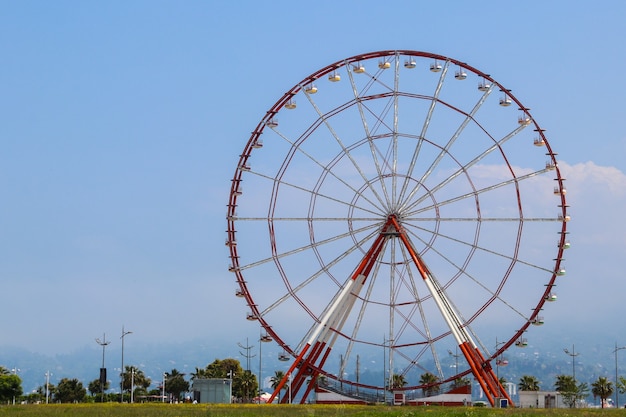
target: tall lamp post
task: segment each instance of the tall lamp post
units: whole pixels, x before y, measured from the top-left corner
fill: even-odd
[[[572,357],[572,371],[574,387],[575,391],[577,388],[576,384],[575,371],[575,357],[579,355],[579,353],[575,353],[574,344],[572,345],[572,349],[571,353],[567,348],[564,348],[564,352],[568,355]],[[576,397],[574,400],[574,408],[576,408]]]
[[[458,354],[458,346],[456,346],[455,349],[455,353],[454,353],[450,350],[448,350],[449,355],[455,358],[455,372],[458,373],[458,359],[461,355],[462,354]]]
[[[12,369],[13,374],[16,375],[21,371],[18,367]],[[15,404],[15,395],[13,395],[13,399],[12,402],[14,406]]]
[[[267,334],[263,334],[261,330],[259,342],[259,395],[258,393],[259,399],[259,404],[261,401],[261,397],[262,381],[262,349],[261,347],[263,343],[265,343],[273,341],[272,337]]]
[[[102,361],[102,366],[100,370],[101,397],[101,402],[104,402],[104,393],[106,381],[105,355],[105,350],[106,346],[110,344],[110,341],[106,341],[106,333],[103,334],[103,338],[101,341],[98,337],[96,340],[97,343],[102,346],[103,350]]]
[[[162,401],[164,404],[165,400],[166,386],[166,381],[167,373],[163,373],[162,376],[163,376],[162,387]]]
[[[46,377],[46,404],[50,403],[49,402],[49,380],[51,375],[50,371],[46,371],[45,375]]]
[[[132,331],[125,331],[124,326],[122,326],[122,332],[121,337],[120,337],[122,342],[121,353],[121,370],[120,391],[120,403],[124,402],[123,401],[124,381],[125,368],[124,370],[124,340],[125,336],[132,333]]]
[[[499,371],[500,366],[504,366],[508,365],[508,360],[505,359],[502,354],[498,354],[496,358],[496,377],[499,383],[500,382]],[[496,343],[495,348],[496,352],[497,352],[500,346],[505,344],[507,342],[498,342],[498,340],[496,337]],[[499,392],[499,396],[498,401],[500,401],[500,396],[501,398],[504,394],[503,392]],[[501,405],[499,402],[498,406],[500,407]],[[497,389],[500,390],[500,388]],[[504,384],[499,384],[502,385]],[[502,389],[504,388],[503,386]]]
[[[237,343],[239,347],[245,350],[245,354],[241,351],[240,350],[240,354],[246,358],[246,369],[247,373],[251,373],[250,366],[250,359],[256,356],[256,355],[250,353],[250,350],[255,347],[254,346],[253,344],[252,346],[248,344],[248,338],[246,338],[246,344],[245,346],[240,343]],[[249,397],[248,385],[246,385],[245,391],[246,401],[247,399],[248,401]]]
[[[617,352],[620,350],[626,349],[626,346],[620,347],[617,346],[617,343],[615,343],[615,351],[614,349],[615,362],[615,407],[619,409],[618,392],[618,357]]]

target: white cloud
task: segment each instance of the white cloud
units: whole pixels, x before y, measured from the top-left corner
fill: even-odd
[[[559,162],[559,166],[566,180],[567,198],[572,218],[571,229],[577,244],[604,245],[617,245],[622,248],[626,243],[626,224],[621,220],[626,206],[626,174],[614,167],[600,166],[590,161],[589,162],[570,165],[564,162]]]

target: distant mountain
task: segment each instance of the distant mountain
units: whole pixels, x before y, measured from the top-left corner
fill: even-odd
[[[516,384],[523,375],[533,375],[539,379],[541,388],[547,390],[553,389],[555,376],[561,374],[571,375],[574,358],[576,380],[590,384],[602,375],[613,381],[615,377],[614,343],[610,335],[585,338],[575,345],[577,355],[573,358],[562,350],[567,347],[571,353],[572,345],[566,338],[547,335],[547,340],[538,340],[524,348],[511,347],[504,355],[509,365],[495,369],[501,377]],[[231,341],[226,342],[202,340],[177,343],[136,345],[127,343],[124,353],[124,364],[138,366],[153,382],[153,388],[159,386],[163,373],[175,369],[187,375],[217,359],[237,358],[245,369],[249,365],[253,373],[257,374],[261,362],[265,386],[269,386],[269,379],[276,370],[287,370],[291,362],[279,362],[278,357],[282,351],[277,346],[270,343],[263,345],[263,356],[259,359],[258,343],[249,343],[252,347],[248,350]],[[62,378],[78,378],[86,387],[90,381],[97,379],[102,362],[102,349],[94,343],[94,346],[86,346],[71,353],[49,356],[31,352],[15,347],[0,347],[0,364],[8,369],[17,369],[22,380],[24,392],[28,393],[45,384],[45,372],[51,372],[50,382],[55,384]],[[361,382],[379,385],[383,377],[382,369],[378,369],[382,359],[380,351],[360,354],[362,366],[359,375]],[[105,348],[105,364],[111,384],[111,392],[119,392],[119,370],[121,366],[121,348]],[[618,374],[626,375],[626,349],[618,357]],[[326,369],[332,372],[339,369],[339,358],[332,354],[327,363]],[[442,356],[442,366],[453,367],[452,358]],[[355,366],[348,367],[349,378],[355,380]],[[416,374],[407,376],[411,383],[420,376]],[[247,351],[250,358],[243,356]]]

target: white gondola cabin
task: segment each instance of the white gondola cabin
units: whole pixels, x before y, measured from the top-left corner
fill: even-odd
[[[404,63],[405,68],[412,69],[416,67],[416,63],[415,59],[411,58],[409,59],[407,59]]]
[[[546,301],[553,302],[557,300],[557,296],[556,294],[551,292],[545,298]]]
[[[522,338],[520,337],[515,343],[516,346],[519,347],[527,347],[528,343],[526,338]]]
[[[531,119],[527,114],[523,114],[518,117],[518,124],[523,126],[528,125],[531,123]]]
[[[484,79],[478,84],[478,90],[483,92],[488,91],[491,86],[491,83],[488,81]]]
[[[430,71],[435,72],[439,72],[442,70],[442,66],[436,59],[430,66]]]

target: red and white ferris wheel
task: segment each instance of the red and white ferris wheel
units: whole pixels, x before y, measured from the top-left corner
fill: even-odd
[[[436,54],[407,50],[388,50],[353,56],[328,65],[294,84],[263,116],[244,147],[232,179],[227,218],[227,237],[232,271],[238,283],[237,295],[244,298],[249,308],[248,319],[259,321],[264,339],[277,341],[292,364],[282,383],[290,379],[291,394],[305,401],[320,375],[362,389],[385,390],[400,375],[407,390],[422,387],[417,376],[429,372],[442,384],[473,373],[491,404],[499,397],[507,397],[490,364],[511,345],[525,346],[528,326],[542,324],[544,303],[555,300],[554,287],[563,270],[563,250],[568,248],[566,191],[553,149],[531,112],[510,91],[487,74],[459,60]],[[376,349],[384,354],[384,364],[366,364],[370,368],[385,368],[380,384],[362,383],[363,370],[349,371],[358,356]],[[448,366],[452,350],[465,359],[462,365]],[[341,357],[339,370],[325,367],[331,357]],[[493,333],[501,342],[493,346]]]

